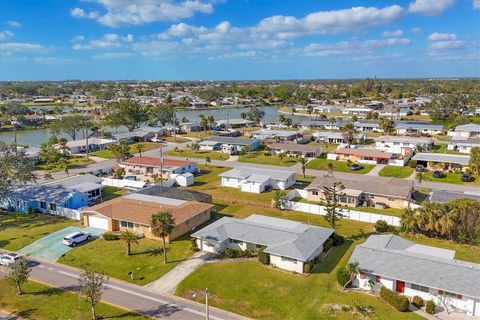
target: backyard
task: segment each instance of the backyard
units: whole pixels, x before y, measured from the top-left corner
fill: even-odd
[[[188,158],[205,158],[210,157],[211,160],[227,160],[229,157],[229,155],[223,153],[218,151],[196,151],[196,152],[189,148],[185,148],[181,149],[176,148],[176,149],[166,152],[166,155],[173,156],[183,157]]]
[[[339,161],[335,160],[329,160],[325,158],[318,158],[314,159],[307,163],[306,167],[309,169],[312,169],[328,171],[330,170],[328,166],[329,162],[333,164],[333,171],[346,172],[354,173],[359,174],[366,174],[374,168],[374,165],[364,164],[360,164],[363,168],[357,171],[350,170],[348,162]]]
[[[400,167],[398,166],[386,166],[380,170],[378,174],[380,175],[378,176],[389,177],[402,178],[406,178],[411,176],[414,170],[414,169],[407,166]]]
[[[62,217],[43,214],[16,214],[12,213],[10,214],[0,214],[0,248],[8,250],[16,251],[37,240],[49,234],[69,226],[78,226],[80,222]]]
[[[84,167],[93,163],[95,163],[95,161],[79,156],[75,156],[66,160],[68,170],[69,169],[73,169],[81,167]],[[51,173],[56,172],[64,171],[64,167],[57,163],[53,163],[55,164],[40,164],[36,166],[40,170]]]
[[[100,202],[107,201],[119,197],[128,193],[128,190],[111,186],[104,186],[103,190],[103,194],[102,199],[97,202]]]
[[[269,165],[286,166],[290,166],[294,165],[298,162],[298,158],[285,156],[281,159],[278,155],[265,155],[265,151],[255,151],[257,152],[252,152],[245,154],[239,156],[239,162],[254,163]]]
[[[96,152],[91,152],[90,155],[106,159],[113,159],[114,157],[111,152],[107,149],[103,149],[105,150],[94,151]],[[154,142],[142,142],[140,143],[143,144],[144,151],[143,149],[142,153],[148,151],[161,148],[164,145]],[[131,154],[135,154],[139,153],[138,151],[138,147],[137,147],[139,143],[135,143],[130,145],[130,149],[129,150]]]
[[[69,292],[59,288],[55,288],[31,281],[27,282],[24,286],[25,293],[20,296],[17,295],[16,290],[13,286],[9,285],[5,279],[0,279],[0,308],[5,310],[22,319],[37,319],[41,320],[58,319],[67,319],[86,320],[91,319],[91,315],[90,306],[87,301],[75,293]],[[134,320],[149,319],[147,317],[123,310],[104,303],[97,304],[97,314],[105,319],[110,319],[119,318],[127,320]]]

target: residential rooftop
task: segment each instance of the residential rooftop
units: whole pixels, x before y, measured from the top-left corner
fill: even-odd
[[[160,157],[140,157],[135,156],[125,160],[122,162],[123,164],[134,165],[146,166],[159,167],[163,166],[166,170],[169,167],[182,167],[190,163],[189,161],[181,160],[167,159],[163,159],[163,163],[161,163],[161,161]]]
[[[242,179],[246,179],[250,181],[255,181],[248,178],[255,179],[254,176],[263,176],[263,177],[267,176],[272,179],[277,180],[284,180],[288,179],[291,175],[295,175],[295,172],[291,172],[282,170],[278,170],[258,168],[250,167],[239,167],[219,174],[220,177],[237,178]]]
[[[453,163],[467,166],[468,164],[469,166],[470,156],[466,155],[445,154],[443,153],[416,153],[412,158],[412,160],[419,161],[437,162],[448,163]]]

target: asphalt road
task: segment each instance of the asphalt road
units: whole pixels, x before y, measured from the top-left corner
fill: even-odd
[[[102,296],[102,301],[119,307],[128,310],[143,314],[157,319],[180,320],[201,320],[205,319],[205,309],[204,305],[193,302],[170,295],[164,295],[151,292],[139,286],[111,278],[108,283]],[[50,263],[36,259],[29,259],[32,268],[31,279],[51,286],[65,289],[73,292],[78,291],[78,277],[81,271],[75,268],[55,263]],[[215,320],[230,320],[245,319],[247,318],[214,308],[210,308],[210,319]],[[6,276],[6,267],[0,267],[0,275]]]

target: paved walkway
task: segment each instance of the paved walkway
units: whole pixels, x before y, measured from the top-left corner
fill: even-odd
[[[377,164],[372,170],[365,174],[368,176],[378,176],[379,172],[387,165],[384,164]]]
[[[208,260],[212,258],[211,254],[204,252],[197,252],[188,259],[182,262],[159,279],[144,286],[153,292],[162,294],[167,293],[174,294],[178,284],[182,281],[202,265]]]

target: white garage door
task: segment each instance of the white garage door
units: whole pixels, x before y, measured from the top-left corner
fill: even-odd
[[[90,228],[91,227],[93,227],[105,230],[108,230],[108,219],[100,217],[94,216],[89,216],[88,220]]]

